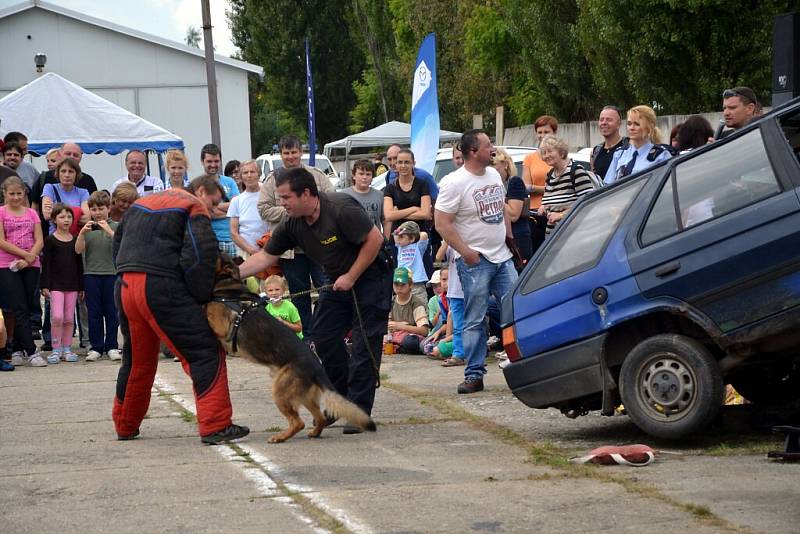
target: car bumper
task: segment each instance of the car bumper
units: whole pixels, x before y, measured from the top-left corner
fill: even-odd
[[[603,334],[514,362],[504,369],[504,376],[509,387],[515,396],[526,405],[533,408],[545,408],[561,402],[582,397],[603,391],[604,386],[602,360],[603,349],[607,334]]]

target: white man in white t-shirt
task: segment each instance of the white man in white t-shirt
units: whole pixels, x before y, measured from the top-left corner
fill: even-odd
[[[492,166],[494,148],[487,134],[481,130],[470,130],[462,135],[460,145],[465,164],[445,177],[440,184],[441,189],[435,206],[435,225],[441,236],[460,256],[455,262],[464,293],[464,320],[462,336],[466,360],[465,379],[458,387],[458,393],[472,393],[483,390],[483,377],[485,373],[486,339],[484,320],[490,295],[494,295],[498,302],[510,289],[517,277],[510,250],[506,244],[506,239],[512,236],[510,221],[504,214],[505,191],[499,174]]]

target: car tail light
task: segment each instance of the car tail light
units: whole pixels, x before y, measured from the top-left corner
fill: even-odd
[[[508,326],[503,329],[502,334],[502,340],[504,349],[510,361],[517,361],[521,359],[521,354],[518,346],[516,342],[513,326]]]

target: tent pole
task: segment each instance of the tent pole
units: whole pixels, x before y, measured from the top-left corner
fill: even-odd
[[[159,172],[162,183],[162,184],[166,185],[165,180],[164,168],[162,156],[162,152],[158,152],[157,155],[158,162],[159,168]]]

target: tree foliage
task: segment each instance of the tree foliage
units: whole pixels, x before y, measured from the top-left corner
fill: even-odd
[[[345,131],[349,112],[356,104],[352,83],[362,71],[365,63],[363,54],[347,29],[348,8],[346,3],[314,0],[230,0],[229,20],[234,43],[242,52],[243,60],[263,66],[265,73],[264,99],[266,104],[303,122],[307,113],[305,61],[305,39],[309,38],[315,95],[316,125],[318,141],[323,142],[337,138]]]
[[[342,3],[317,0],[231,0],[230,22],[235,43],[242,51],[242,59],[264,66],[267,79],[260,93],[256,122],[265,121],[265,130],[304,124],[306,115],[303,39],[310,38],[316,97],[318,139],[323,142],[391,120],[409,120],[411,81],[418,47],[427,33],[436,32],[438,88],[442,128],[458,130],[470,127],[472,114],[483,113],[486,125],[491,128],[495,105],[507,108],[506,125],[527,124],[545,112],[567,122],[594,118],[603,105],[612,103],[625,107],[642,103],[656,106],[658,113],[691,113],[719,108],[722,89],[737,85],[751,86],[768,105],[772,62],[772,27],[774,15],[800,9],[800,0],[615,0],[350,0]]]

